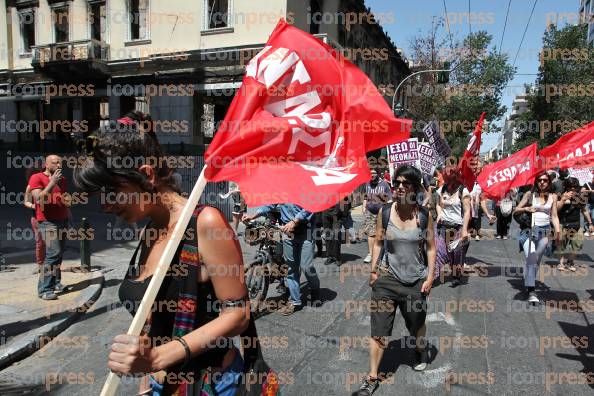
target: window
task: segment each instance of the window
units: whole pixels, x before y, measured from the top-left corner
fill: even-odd
[[[309,30],[310,34],[320,34],[320,27],[322,19],[323,19],[322,8],[318,0],[310,0],[310,9],[309,11],[310,15],[308,16],[310,27],[309,25]]]
[[[21,35],[21,54],[27,54],[31,53],[31,47],[35,45],[35,15],[33,10],[29,9],[30,10],[19,11],[18,16],[19,16],[19,20]]]
[[[232,0],[205,0],[205,17],[204,30],[223,29],[232,27],[230,18],[231,12]]]
[[[69,10],[68,6],[64,6],[58,7],[52,9],[53,24],[54,36],[54,43],[68,42],[70,40],[69,35]]]
[[[129,40],[145,40],[149,39],[149,28],[148,24],[149,4],[149,0],[128,0],[129,35]]]
[[[89,38],[92,39],[106,42],[107,40],[106,36],[107,30],[107,14],[106,5],[105,1],[95,1],[93,2],[89,2],[88,7],[89,33]]]

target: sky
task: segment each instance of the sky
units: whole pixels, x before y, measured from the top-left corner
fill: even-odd
[[[515,65],[517,69],[516,74],[503,96],[503,104],[508,108],[508,116],[511,111],[511,105],[515,96],[524,92],[523,86],[527,83],[533,83],[537,77],[539,61],[539,52],[542,48],[542,38],[549,21],[557,21],[558,26],[577,23],[579,8],[579,0],[537,0],[532,17],[527,25],[535,0],[512,0],[502,43],[502,52],[508,54],[512,64],[520,47]],[[397,47],[403,49],[405,54],[411,54],[410,45],[412,39],[417,35],[426,35],[431,29],[433,16],[442,17],[446,15],[444,8],[444,0],[365,0],[366,4],[376,16]],[[470,27],[474,33],[479,30],[485,30],[493,36],[493,42],[499,49],[503,34],[509,0],[445,0],[454,43],[469,33]],[[496,144],[500,134],[483,134],[481,152],[485,152]],[[438,33],[438,37],[449,39],[448,29],[444,26]],[[521,48],[520,44],[526,26],[528,26]],[[469,2],[471,16],[469,25]],[[499,120],[498,124],[502,125],[503,120]]]

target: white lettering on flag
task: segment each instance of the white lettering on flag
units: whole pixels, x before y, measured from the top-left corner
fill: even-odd
[[[316,147],[324,144],[324,154],[328,156],[330,152],[331,140],[331,131],[326,131],[317,136],[314,136],[300,128],[297,127],[292,129],[292,138],[290,146],[287,154],[292,154],[296,152],[297,146],[299,142],[301,142],[311,147]],[[296,120],[289,119],[289,124],[296,125]]]
[[[305,114],[320,104],[321,100],[317,92],[318,91],[311,91],[297,96],[288,98],[284,100],[266,104],[264,109],[276,116],[286,117],[291,116],[300,116]],[[287,113],[286,110],[295,107],[293,110]]]
[[[246,70],[246,75],[254,78],[269,88],[274,84],[294,66],[295,66],[293,73],[291,82],[299,81],[302,84],[309,82],[311,79],[297,53],[291,51],[285,48],[278,48],[263,59],[258,64],[258,62],[264,51],[268,53],[271,47],[266,47],[263,51],[258,54],[255,58],[251,60]]]
[[[314,172],[317,174],[315,176],[311,176],[314,183],[317,186],[333,184],[341,184],[346,183],[354,179],[358,175],[338,171],[334,170],[311,166],[310,165],[300,164],[304,169],[308,171]]]

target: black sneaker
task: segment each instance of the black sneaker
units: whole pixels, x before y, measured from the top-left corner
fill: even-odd
[[[376,390],[379,386],[379,380],[377,379],[366,378],[363,382],[357,393],[354,394],[357,396],[371,396]]]
[[[455,288],[462,284],[462,283],[460,278],[454,278],[451,283],[451,287],[454,288]]]
[[[426,369],[428,362],[428,352],[426,348],[420,351],[416,350],[415,351],[415,363],[413,367],[413,370],[418,371],[423,371]]]

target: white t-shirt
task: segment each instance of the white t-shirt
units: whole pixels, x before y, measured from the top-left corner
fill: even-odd
[[[463,224],[462,209],[462,199],[467,196],[470,196],[470,193],[466,187],[462,191],[462,197],[460,197],[459,190],[460,189],[456,189],[454,193],[450,196],[441,186],[438,190],[441,200],[442,209],[441,220],[443,222],[451,223],[461,225]]]
[[[553,194],[549,194],[547,200],[544,204],[541,202],[542,198],[532,197],[532,207],[536,209],[536,213],[533,213],[535,226],[547,226],[550,224],[551,218],[552,205],[554,204],[554,199]]]

